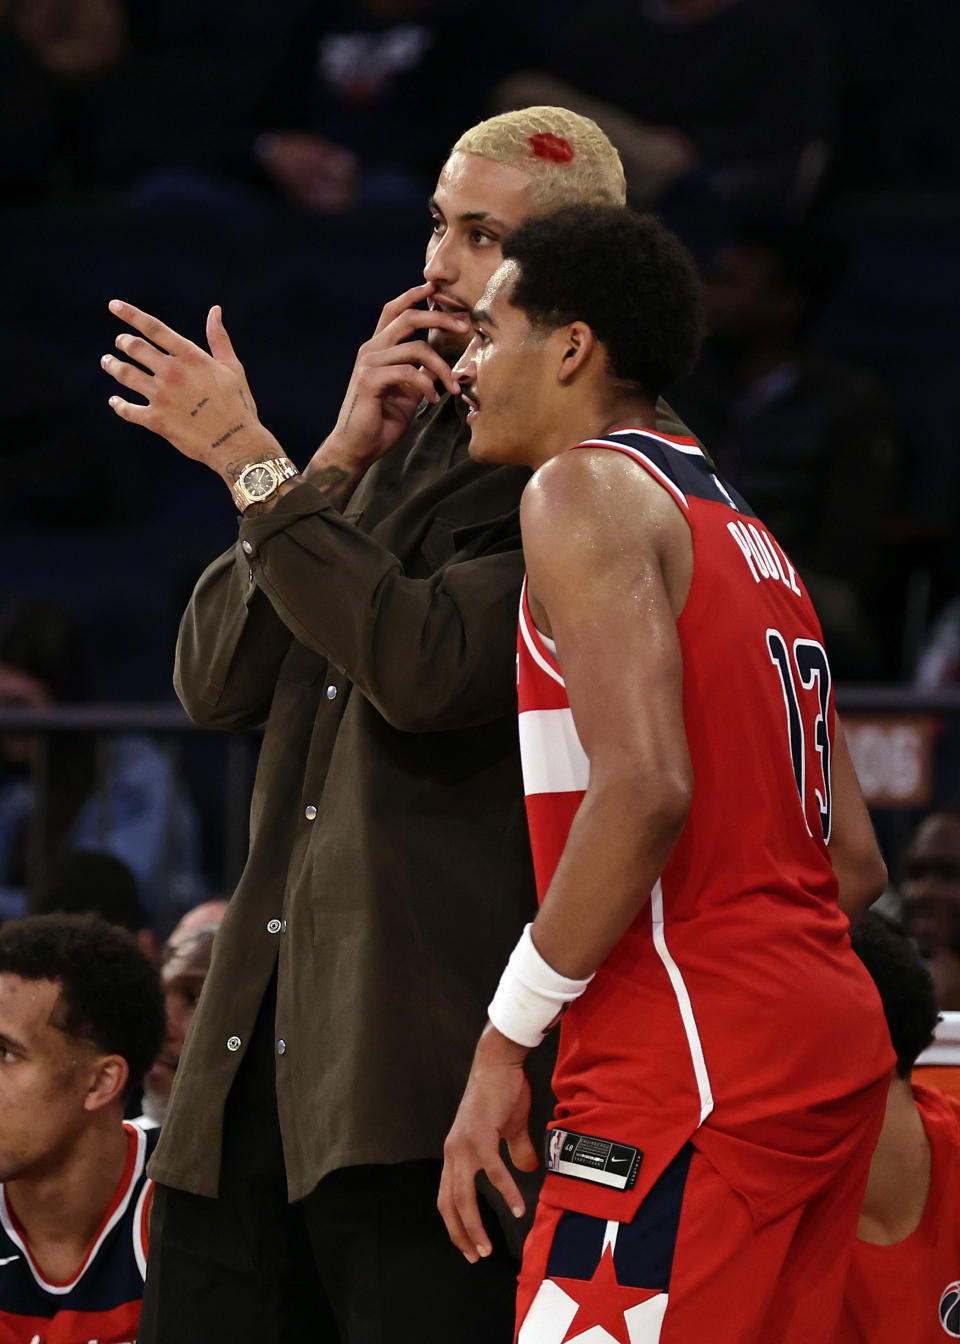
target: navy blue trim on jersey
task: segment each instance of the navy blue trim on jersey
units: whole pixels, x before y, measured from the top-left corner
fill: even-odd
[[[688,1172],[694,1150],[689,1141],[671,1161],[640,1205],[633,1220],[619,1225],[613,1257],[618,1283],[623,1286],[668,1292],[682,1204]],[[601,1259],[607,1224],[604,1219],[565,1210],[558,1220],[547,1265],[546,1278],[591,1279]]]
[[[159,1129],[146,1131],[142,1167],[132,1182],[130,1198],[122,1216],[112,1228],[74,1286],[66,1293],[46,1292],[37,1282],[19,1245],[0,1226],[0,1318],[22,1316],[52,1320],[61,1312],[76,1312],[93,1316],[142,1299],[144,1280],[137,1261],[136,1242],[140,1230],[137,1226],[141,1192],[148,1181],[144,1168],[158,1141]]]
[[[671,479],[684,496],[725,504],[744,516],[753,518],[757,515],[739,492],[722,479],[700,450],[693,444],[681,446],[674,444],[652,431],[626,429],[613,432],[591,442],[598,443],[622,444],[643,454],[662,472]]]

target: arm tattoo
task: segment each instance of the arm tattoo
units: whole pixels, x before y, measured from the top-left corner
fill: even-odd
[[[221,437],[211,443],[211,448],[216,448],[222,445],[232,436],[244,428],[244,424],[240,423],[227,430]]]
[[[341,512],[350,496],[356,483],[356,477],[342,468],[334,465],[329,465],[309,474],[307,478],[323,497],[325,502]]]
[[[240,400],[245,409],[249,412],[251,408],[244,391],[242,388],[239,391]]]
[[[359,396],[359,391],[354,396],[349,409],[344,426],[344,431],[348,428]]]
[[[257,459],[249,458],[239,461],[233,461],[226,463],[223,469],[234,483],[240,476],[252,462]]]
[[[208,402],[209,398],[206,397],[199,401],[195,407],[190,413],[192,417],[196,416],[202,407]]]

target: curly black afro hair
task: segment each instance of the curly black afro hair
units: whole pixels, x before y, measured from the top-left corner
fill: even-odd
[[[165,1035],[165,1006],[158,973],[130,933],[93,915],[46,914],[7,922],[0,929],[0,971],[29,981],[48,980],[60,984],[61,991],[52,1023],[67,1035],[92,1043],[101,1052],[120,1055],[128,1064],[130,1076],[125,1095],[134,1091],[158,1054]]]
[[[524,312],[533,326],[553,329],[577,320],[587,323],[606,349],[612,375],[654,400],[669,383],[690,371],[697,359],[703,328],[697,272],[691,257],[677,238],[650,215],[639,215],[623,207],[577,204],[524,220],[503,243],[503,257],[517,261],[521,270],[509,301]]]

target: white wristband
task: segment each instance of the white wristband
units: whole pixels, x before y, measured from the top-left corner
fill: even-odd
[[[513,951],[488,1009],[489,1020],[507,1038],[530,1048],[539,1045],[567,1005],[583,993],[594,976],[580,980],[568,978],[556,972],[540,955],[533,943],[528,923]]]

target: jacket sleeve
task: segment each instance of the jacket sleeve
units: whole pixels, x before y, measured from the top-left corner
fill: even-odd
[[[524,566],[516,521],[491,533],[481,554],[446,565],[428,578],[409,578],[397,556],[328,507],[314,487],[306,483],[289,492],[271,513],[241,522],[241,546],[247,546],[257,588],[265,594],[282,624],[300,642],[341,669],[390,724],[408,732],[470,727],[515,711],[515,648],[517,611]]]
[[[176,651],[174,686],[183,706],[194,722],[206,727],[240,729],[261,723],[267,716],[281,663],[291,644],[291,634],[254,582],[249,562],[239,543],[215,560],[201,576],[181,622]]]

